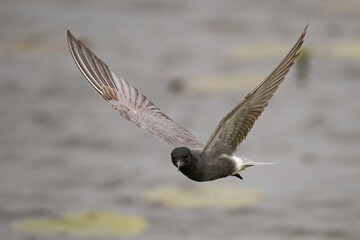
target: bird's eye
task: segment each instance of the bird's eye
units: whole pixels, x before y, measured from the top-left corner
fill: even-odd
[[[189,155],[185,155],[184,158],[185,160],[189,160],[190,158],[190,156]]]

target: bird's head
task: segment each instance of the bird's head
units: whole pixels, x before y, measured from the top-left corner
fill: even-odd
[[[175,148],[171,153],[172,162],[178,169],[180,172],[180,168],[188,165],[192,162],[193,158],[193,156],[190,150],[191,149],[189,149],[185,147],[177,147],[179,148]]]

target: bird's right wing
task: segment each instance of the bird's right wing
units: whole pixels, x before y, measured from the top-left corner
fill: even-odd
[[[244,140],[254,124],[256,120],[261,114],[266,106],[267,106],[270,99],[283,81],[300,52],[299,51],[305,37],[307,25],[302,34],[296,43],[281,63],[277,66],[273,72],[245,97],[245,99],[223,118],[212,135],[202,153],[212,156],[222,154],[233,154],[237,149],[239,144]]]
[[[178,147],[199,148],[203,148],[204,144],[202,143],[187,130],[176,123],[166,115],[147,98],[125,80],[120,77],[114,72],[110,70],[108,66],[80,41],[75,39],[68,30],[67,35],[68,43],[72,56],[81,72],[89,82],[103,97],[107,101],[125,118],[135,124],[139,127],[144,129],[157,138],[168,145],[172,149]]]

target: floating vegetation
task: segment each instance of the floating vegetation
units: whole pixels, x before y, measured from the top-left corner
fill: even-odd
[[[201,93],[210,93],[214,94],[219,93],[225,93],[233,91],[240,91],[238,90],[248,91],[252,89],[264,79],[264,76],[250,75],[227,74],[215,73],[210,73],[208,74],[202,75],[192,78],[187,85],[187,88],[191,91]]]
[[[309,74],[310,66],[310,51],[308,48],[304,47],[302,47],[302,48],[295,65],[296,69],[296,71],[297,81],[300,86],[304,86],[305,85]]]
[[[168,90],[173,93],[179,93],[183,91],[184,89],[184,80],[181,78],[174,78],[170,80],[168,86]]]
[[[233,48],[225,52],[224,56],[226,61],[232,62],[243,61],[249,61],[260,60],[275,57],[280,57],[285,55],[291,48],[291,44],[287,43],[273,42],[259,42],[257,43],[248,44]]]
[[[324,1],[324,3],[320,5],[318,9],[320,12],[333,15],[353,14],[360,13],[360,2],[356,0],[344,0],[340,1],[336,0],[333,0],[329,1]]]
[[[328,57],[342,59],[360,59],[360,40],[358,39],[352,39],[354,40],[343,41],[339,41],[328,45],[321,48],[320,49],[319,55],[323,56],[324,57]]]
[[[16,229],[35,233],[52,234],[66,233],[68,234],[92,236],[105,236],[110,235],[131,236],[141,234],[147,227],[147,221],[140,217],[125,215],[109,212],[89,211],[91,212],[70,213],[58,218],[31,218],[17,221],[13,223],[13,227]]]
[[[264,60],[273,57],[285,57],[286,52],[291,48],[291,44],[275,43],[270,44],[266,43],[259,42],[245,45],[231,49],[224,54],[225,61],[229,61],[233,64],[240,61]],[[340,59],[360,59],[360,39],[350,39],[346,40],[341,40],[331,43],[327,44],[313,45],[306,44],[300,49],[304,53],[302,57],[300,54],[299,58],[304,57],[309,57],[311,52],[311,57],[315,57]]]
[[[17,56],[19,55],[26,56],[41,56],[45,54],[57,52],[61,52],[66,50],[63,39],[51,39],[45,38],[41,36],[33,35],[28,37],[24,39],[16,39],[0,44],[0,53],[5,54],[13,54]]]
[[[163,205],[168,207],[193,208],[221,208],[225,209],[242,208],[254,205],[261,201],[263,198],[263,194],[259,191],[254,189],[236,186],[237,187],[225,186],[210,186],[206,186],[194,188],[186,188],[164,187],[152,189],[144,193],[145,199],[151,203]]]

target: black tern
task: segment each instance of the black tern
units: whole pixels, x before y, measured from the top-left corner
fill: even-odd
[[[68,29],[67,34],[67,40],[71,54],[79,69],[91,85],[119,112],[121,116],[147,131],[166,144],[172,150],[171,155],[172,162],[179,171],[194,181],[209,181],[229,176],[234,176],[242,179],[239,173],[249,166],[272,164],[270,163],[255,162],[235,155],[239,145],[245,138],[277,89],[289,71],[300,52],[308,26],[307,25],[297,42],[278,66],[257,86],[246,96],[247,97],[222,119],[206,144],[198,140],[194,135],[171,119],[134,87],[114,72],[88,48],[80,41],[73,37]]]

